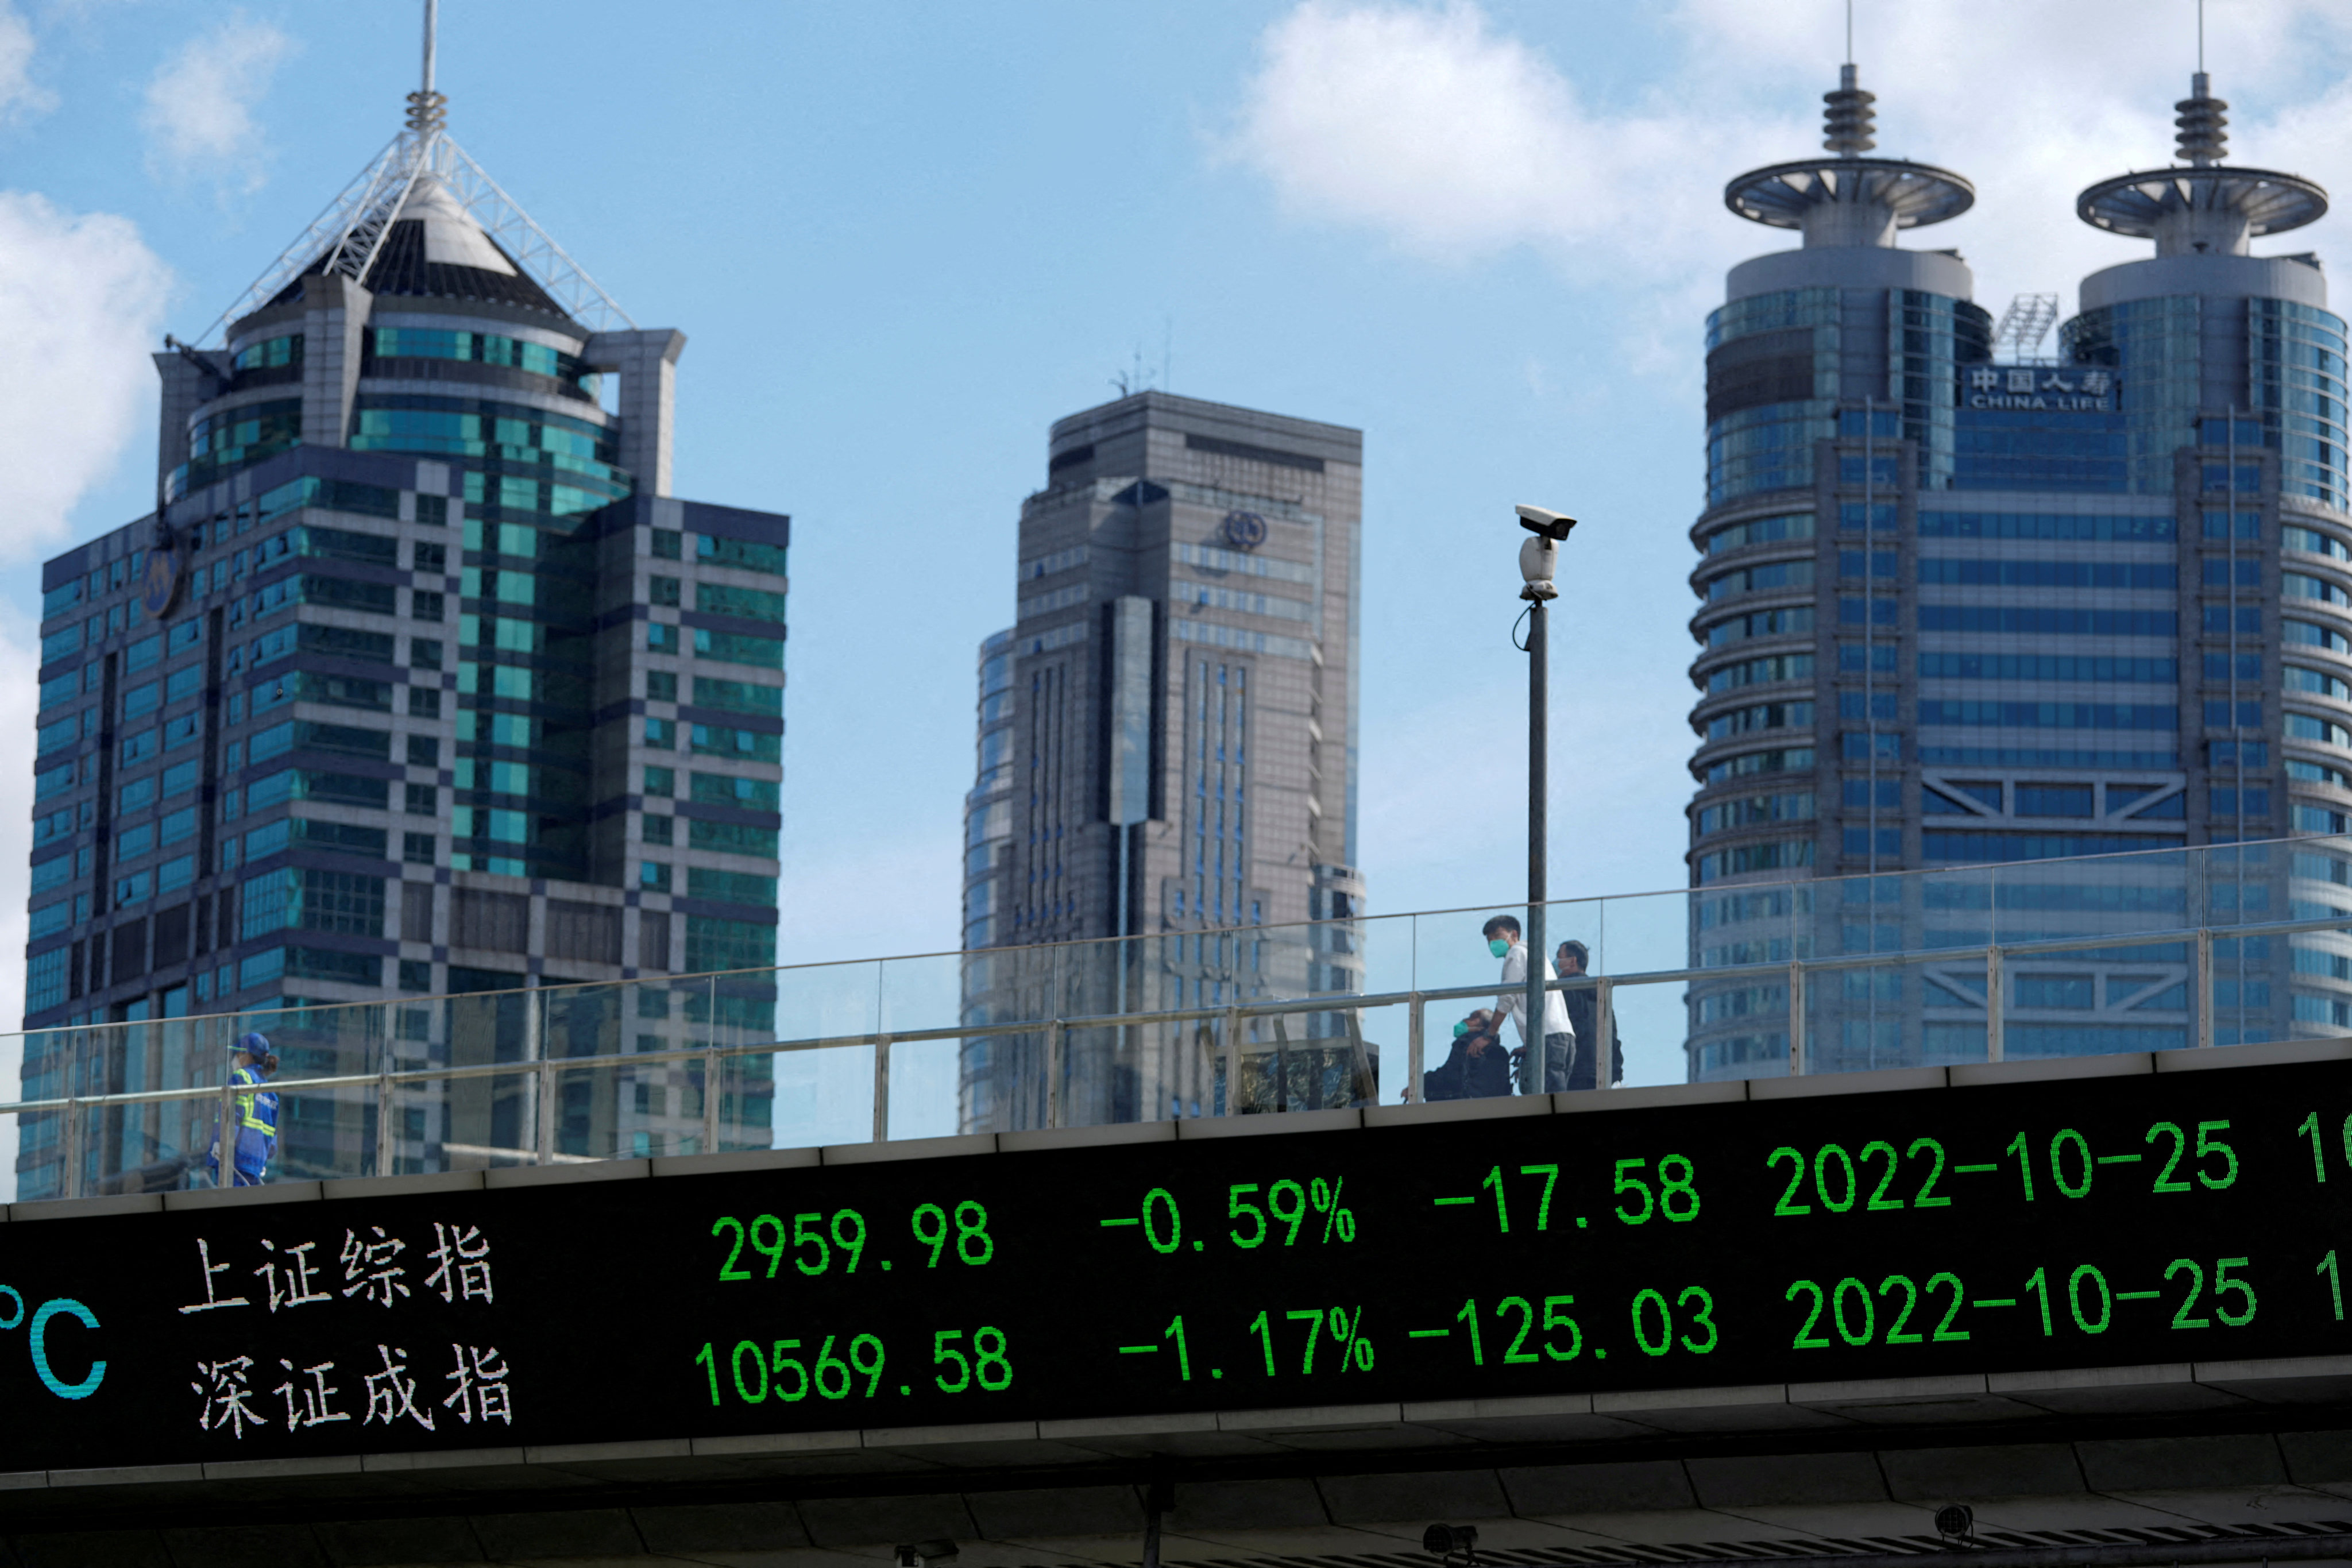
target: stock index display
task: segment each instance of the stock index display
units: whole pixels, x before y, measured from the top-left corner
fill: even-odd
[[[2352,1252],[2352,1066],[2319,1063],[1895,1092],[1852,1093],[1523,1116],[793,1168],[53,1219],[0,1228],[0,1386],[26,1417],[0,1433],[0,1470],[782,1432],[2303,1356],[2352,1350],[2343,1280]]]

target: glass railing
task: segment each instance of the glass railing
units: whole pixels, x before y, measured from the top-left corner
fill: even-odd
[[[305,1181],[1391,1103],[1456,1082],[1454,1023],[1496,1001],[1498,971],[1481,928],[1525,907],[1501,903],[1462,910],[509,992],[341,1005],[292,1003],[260,1013],[59,1028],[24,1035],[21,1100],[0,1107],[17,1130],[17,1201],[215,1185],[218,1131],[244,1126],[251,1088],[228,1081],[231,1045],[248,1030],[266,1034],[278,1055],[275,1152],[261,1180]],[[2198,1047],[2352,1034],[2352,837],[2286,841],[1561,901],[1545,910],[1546,944],[1580,943],[1590,972],[1557,981],[1590,1064],[1603,1036],[1633,1042],[1636,1080],[1706,1080]]]

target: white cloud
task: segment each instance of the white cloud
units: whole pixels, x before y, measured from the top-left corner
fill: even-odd
[[[234,13],[187,42],[160,67],[145,89],[142,123],[150,139],[149,169],[157,178],[205,176],[226,195],[250,193],[265,181],[268,155],[262,131],[254,115],[254,107],[267,92],[277,68],[297,47],[289,37],[273,26]]]
[[[56,106],[56,96],[33,82],[28,72],[35,49],[35,39],[27,20],[6,0],[0,0],[0,122],[26,118],[49,110]]]
[[[0,191],[0,361],[28,372],[0,379],[0,474],[7,475],[10,521],[0,559],[23,561],[63,543],[72,509],[83,493],[110,472],[155,392],[148,353],[158,342],[173,277],[129,220],[110,214],[66,214],[39,195]]]
[[[1597,107],[1583,82],[1596,62],[1509,36],[1468,1],[1306,0],[1266,28],[1224,153],[1261,174],[1294,216],[1371,230],[1414,255],[1460,267],[1520,246],[1540,251],[1575,285],[1601,287],[1628,299],[1617,328],[1646,369],[1695,373],[1696,316],[1720,297],[1721,270],[1735,260],[1796,242],[1740,222],[1720,205],[1722,184],[1738,172],[1818,149],[1820,93],[1833,85],[1841,10],[1832,0],[1683,0],[1664,17],[1666,68],[1626,102]],[[2070,289],[2083,274],[2145,253],[2074,219],[2074,195],[2098,177],[2170,161],[2172,101],[2186,93],[2194,48],[2187,0],[2171,27],[2141,0],[1909,0],[1864,9],[1857,38],[1864,84],[1879,95],[1879,153],[1953,166],[1979,186],[1977,210],[1906,245],[1963,247],[1979,271],[1979,298],[1997,312],[2013,291]],[[2231,147],[2242,163],[2296,170],[2345,190],[2352,180],[2352,12],[2321,0],[2217,7],[2210,26],[2217,92],[2237,98]],[[2333,219],[2267,249],[2330,248]],[[2263,102],[2272,88],[2315,83],[2300,101]]]

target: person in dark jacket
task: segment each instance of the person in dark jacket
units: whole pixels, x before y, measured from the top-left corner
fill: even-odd
[[[1601,1037],[1596,1025],[1597,993],[1590,987],[1562,992],[1577,1039],[1597,1042]],[[1588,972],[1589,952],[1584,943],[1571,940],[1561,942],[1556,952],[1555,969],[1563,981],[1585,975]],[[1596,1089],[1595,1073],[1599,1051],[1580,1050],[1571,1068],[1568,1088],[1572,1090]],[[1623,1050],[1612,1008],[1609,1030],[1612,1083],[1621,1082],[1624,1075]]]
[[[1454,1026],[1454,1037],[1446,1061],[1423,1074],[1423,1098],[1427,1100],[1507,1096],[1513,1090],[1509,1055],[1496,1032],[1499,1021],[1492,1011],[1482,1009],[1472,1013]]]

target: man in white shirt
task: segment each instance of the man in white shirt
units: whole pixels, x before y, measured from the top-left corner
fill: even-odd
[[[1562,994],[1554,989],[1544,994],[1541,1046],[1528,1042],[1526,999],[1528,957],[1518,921],[1510,915],[1497,915],[1482,928],[1492,953],[1503,961],[1501,983],[1504,989],[1496,1006],[1497,1016],[1508,1016],[1517,1026],[1523,1045],[1518,1080],[1521,1094],[1566,1091],[1578,1046]],[[1557,979],[1549,959],[1544,963],[1544,979]]]

